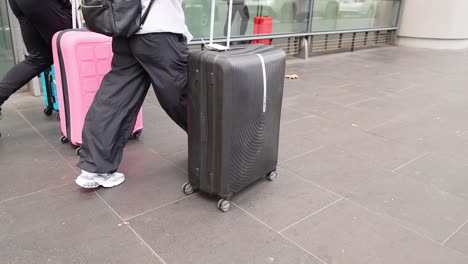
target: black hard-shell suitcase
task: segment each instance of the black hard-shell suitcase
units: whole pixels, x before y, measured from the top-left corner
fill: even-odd
[[[232,196],[260,178],[275,179],[278,154],[279,133],[285,70],[285,54],[283,50],[270,46],[253,44],[238,46],[228,51],[203,51],[191,53],[189,59],[188,130],[188,160],[189,182],[182,187],[186,194],[191,194],[196,190],[220,197],[218,208],[223,211],[229,210]]]

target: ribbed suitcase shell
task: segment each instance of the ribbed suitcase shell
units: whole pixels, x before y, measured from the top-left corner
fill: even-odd
[[[285,67],[285,54],[282,50],[266,45],[255,44],[235,47],[227,52],[203,51],[191,53],[189,57],[188,133],[188,159],[189,181],[193,187],[203,192],[229,200],[233,195],[260,178],[264,177],[272,171],[276,170],[278,155],[278,147]],[[264,83],[262,59],[265,63],[266,83]]]
[[[71,29],[58,32],[53,36],[53,53],[56,76],[57,91],[61,115],[60,122],[63,135],[70,140],[72,144],[78,146],[82,144],[82,131],[86,115],[93,101],[95,95],[99,88],[103,78],[111,70],[111,63],[113,55],[112,50],[112,38],[83,29]],[[133,132],[136,133],[142,130],[143,126],[142,115],[141,109]]]

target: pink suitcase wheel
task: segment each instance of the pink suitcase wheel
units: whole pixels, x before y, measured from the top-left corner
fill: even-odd
[[[69,142],[68,138],[67,138],[64,136],[62,136],[61,139],[60,138],[62,144],[65,144]]]

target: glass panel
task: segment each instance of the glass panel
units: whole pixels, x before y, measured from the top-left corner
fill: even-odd
[[[312,32],[323,31],[359,29],[390,27],[396,26],[397,22],[398,13],[401,1],[399,0],[315,0],[313,9]]]
[[[0,0],[0,77],[2,79],[6,72],[13,66],[14,62],[14,58],[13,54],[11,34],[9,22],[8,17],[8,8],[6,0]]]
[[[309,10],[310,0],[233,0],[232,37],[261,34],[292,33],[306,32],[309,21]],[[211,0],[184,0],[184,9],[186,17],[186,22],[195,39],[208,38],[209,34]],[[215,37],[224,37],[228,18],[228,0],[216,0],[215,23]],[[257,26],[262,21],[264,26]]]

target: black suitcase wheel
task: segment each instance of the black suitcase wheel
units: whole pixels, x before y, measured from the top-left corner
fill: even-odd
[[[57,120],[60,121],[60,113],[58,113],[57,116]]]
[[[195,188],[189,183],[185,183],[183,186],[183,191],[186,195],[190,195],[194,193],[195,192]]]
[[[142,130],[140,130],[136,131],[133,135],[133,139],[135,140],[137,140],[141,137],[142,133]]]
[[[68,143],[68,138],[67,138],[64,136],[62,136],[60,140],[62,144],[64,144]]]
[[[76,148],[76,152],[75,150],[77,156],[80,156],[82,148],[80,147]]]
[[[224,199],[220,199],[222,200],[219,200],[218,205],[218,209],[222,211],[222,212],[226,212],[230,210],[231,205],[230,201]]]
[[[53,109],[49,108],[45,108],[44,111],[43,111],[46,116],[51,116],[53,112]]]
[[[275,171],[273,171],[269,173],[266,177],[267,180],[271,181],[275,181],[277,177],[277,172]]]

